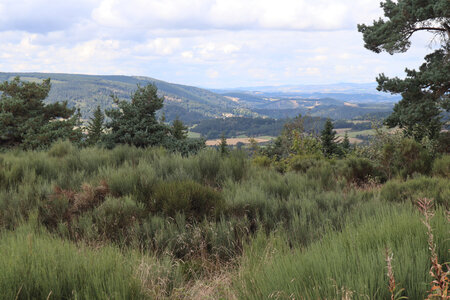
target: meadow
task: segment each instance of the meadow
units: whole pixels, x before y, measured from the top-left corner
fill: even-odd
[[[429,236],[416,203],[418,199],[432,198],[434,215],[430,222],[438,259],[441,264],[450,260],[448,210],[450,202],[449,155],[438,157],[429,173],[397,176],[381,181],[360,174],[357,158],[321,159],[300,168],[289,168],[281,172],[272,165],[260,164],[244,150],[233,150],[225,155],[214,149],[205,149],[194,155],[184,156],[159,148],[137,148],[129,146],[117,146],[111,150],[95,147],[79,149],[68,142],[56,142],[48,151],[29,151],[11,150],[0,154],[0,299],[169,299],[386,299],[391,297],[385,249],[393,254],[392,266],[398,290],[410,299],[425,299],[431,290]]]

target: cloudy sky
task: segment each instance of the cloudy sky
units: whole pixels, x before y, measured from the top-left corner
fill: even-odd
[[[405,66],[412,68],[419,66],[425,54],[430,52],[426,34],[413,38],[413,46],[406,54],[375,54],[364,48],[361,34],[357,32],[356,23],[368,23],[383,15],[377,0],[139,0],[0,0],[0,72],[50,72],[92,74],[115,74],[148,76],[172,82],[205,87],[223,87],[350,82],[372,82],[379,72],[402,77]]]

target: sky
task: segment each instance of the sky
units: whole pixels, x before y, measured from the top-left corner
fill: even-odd
[[[227,88],[247,86],[289,85],[302,84],[322,84],[343,82],[362,83],[374,82],[377,75],[383,71],[386,75],[404,77],[404,67],[415,68],[421,64],[425,55],[430,51],[427,33],[413,37],[411,48],[408,52],[392,56],[386,53],[376,54],[364,48],[362,37],[355,26],[360,23],[368,24],[382,16],[379,0],[131,0],[0,0],[0,72],[48,72],[111,75],[126,75],[147,76],[166,81],[209,88]]]

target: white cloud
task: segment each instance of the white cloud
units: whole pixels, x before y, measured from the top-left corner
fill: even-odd
[[[207,76],[210,78],[214,79],[218,77],[219,76],[219,72],[215,70],[210,69],[210,70],[207,71]]]
[[[92,17],[100,25],[109,27],[128,28],[143,26],[150,28],[154,28],[227,29],[279,29],[302,30],[329,30],[348,29],[353,26],[356,21],[367,21],[360,16],[370,17],[379,15],[378,1],[366,0],[357,1],[349,0],[334,1],[330,0],[318,0],[314,1],[302,0],[245,0],[194,0],[190,1],[182,0],[149,0],[145,1],[141,0],[120,1],[116,0],[104,0],[93,10]]]
[[[63,0],[0,0],[0,66],[2,71],[28,71],[69,72],[99,74],[145,75],[164,80],[202,86],[237,86],[354,81],[373,81],[381,69],[388,74],[403,76],[404,66],[416,67],[429,50],[425,48],[428,36],[422,35],[413,40],[413,45],[418,45],[405,54],[393,56],[385,54],[375,54],[363,48],[362,36],[356,30],[356,23],[368,22],[382,15],[378,0],[277,0]]]

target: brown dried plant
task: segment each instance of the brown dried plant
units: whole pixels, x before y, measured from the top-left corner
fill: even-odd
[[[385,253],[385,260],[387,264],[387,274],[389,281],[389,286],[388,284],[389,291],[391,294],[391,300],[394,300],[407,299],[407,297],[402,295],[404,288],[400,289],[396,291],[397,286],[396,285],[393,268],[392,265],[393,258],[393,254],[389,248],[386,248]]]
[[[428,245],[431,256],[430,258],[431,262],[431,267],[429,273],[433,279],[431,283],[431,288],[427,297],[427,299],[450,299],[449,290],[450,283],[449,274],[450,273],[448,264],[444,264],[446,271],[441,263],[440,265],[438,259],[436,250],[436,246],[434,242],[434,238],[430,222],[434,215],[433,206],[433,199],[423,198],[417,201],[417,203],[419,210],[423,216],[422,222],[427,227]]]

